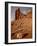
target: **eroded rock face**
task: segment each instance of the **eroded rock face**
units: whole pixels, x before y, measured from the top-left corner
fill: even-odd
[[[20,16],[18,20],[18,17],[13,23],[13,25],[11,22],[11,39],[17,39],[28,38],[32,38],[32,12],[29,12],[26,16],[18,15]],[[17,14],[16,15],[17,17]],[[20,17],[21,17],[21,18],[20,19]]]

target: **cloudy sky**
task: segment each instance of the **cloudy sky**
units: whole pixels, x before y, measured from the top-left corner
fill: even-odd
[[[11,19],[12,21],[15,20],[15,12],[17,8],[18,7],[15,7],[11,6]],[[19,7],[21,12],[24,14],[26,14],[28,10],[32,10],[32,8],[30,7]]]

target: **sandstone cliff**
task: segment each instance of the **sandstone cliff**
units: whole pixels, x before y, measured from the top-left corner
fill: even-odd
[[[32,38],[32,11],[28,12],[27,15],[22,14],[20,10],[20,8],[18,8],[15,13],[15,21],[13,22],[11,22],[11,39],[17,39],[28,38]]]

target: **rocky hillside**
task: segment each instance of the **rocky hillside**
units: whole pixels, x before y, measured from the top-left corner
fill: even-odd
[[[32,11],[28,12],[27,15],[22,14],[19,8],[18,8],[15,13],[15,21],[13,22],[11,22],[11,39],[19,39],[28,38],[32,38]]]

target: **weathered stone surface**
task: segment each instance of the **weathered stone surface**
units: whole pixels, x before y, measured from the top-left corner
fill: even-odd
[[[32,38],[32,12],[31,11],[26,15],[21,14],[20,9],[18,9],[18,11],[17,9],[15,13],[16,13],[15,17],[16,15],[16,18],[14,22],[11,22],[11,35],[12,33],[11,38],[13,39],[17,39],[28,38]]]

